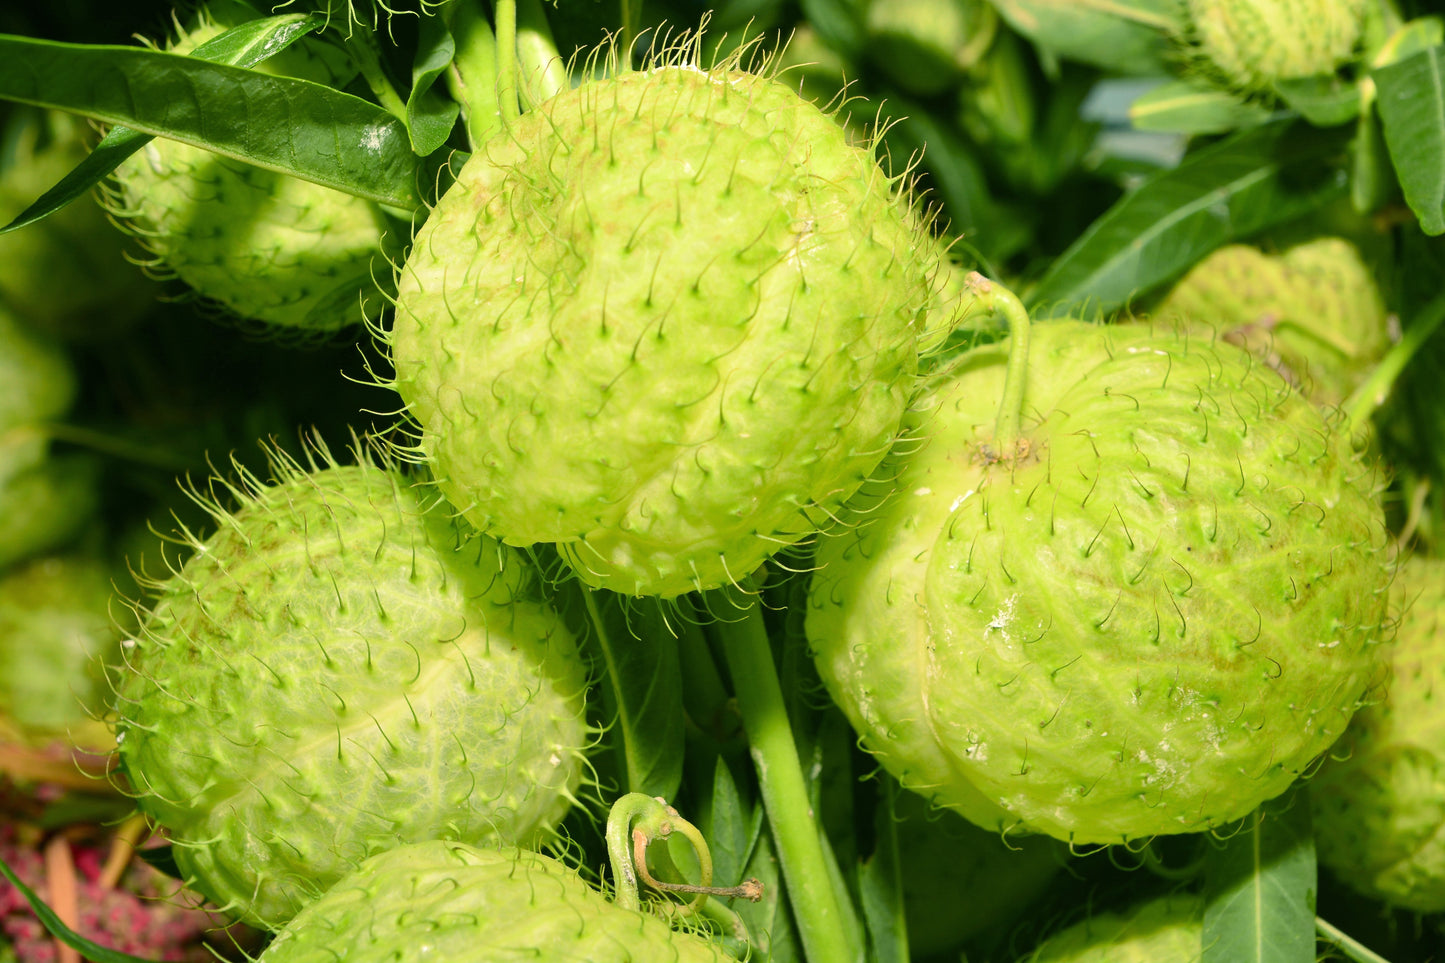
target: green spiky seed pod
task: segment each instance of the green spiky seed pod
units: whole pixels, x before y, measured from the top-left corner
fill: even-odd
[[[1251,355],[1202,331],[1062,322],[1034,326],[1022,397],[1024,427],[1016,447],[1000,450],[992,432],[1009,356],[1010,341],[965,352],[928,381],[905,424],[909,438],[854,503],[856,530],[820,544],[806,625],[823,680],[871,750],[903,784],[987,828],[1035,831],[1085,845],[1203,830],[1235,820],[1282,791],[1340,735],[1376,673],[1391,570],[1389,544],[1371,473],[1327,416]]]
[[[108,694],[105,666],[117,664],[119,633],[110,616],[111,587],[109,569],[98,560],[81,555],[43,557],[7,573],[0,580],[0,715],[15,726],[24,741],[46,741],[85,728],[105,714]]]
[[[1201,260],[1171,289],[1152,313],[1167,320],[1176,316],[1220,328],[1227,339],[1247,347],[1307,393],[1318,405],[1337,406],[1354,390],[1389,348],[1389,315],[1380,289],[1357,247],[1341,237],[1320,237],[1272,255],[1248,245],[1226,245]]]
[[[1414,555],[1401,568],[1396,596],[1404,600],[1394,644],[1387,649],[1392,673],[1382,698],[1361,710],[1310,785],[1316,843],[1320,861],[1347,884],[1368,897],[1420,913],[1445,912],[1445,750],[1445,559]]]
[[[1267,90],[1276,82],[1332,73],[1354,58],[1361,35],[1368,0],[1187,0],[1189,26],[1200,53],[1232,86],[1245,91]]]
[[[658,917],[616,906],[563,863],[541,853],[512,849],[485,849],[452,843],[430,841],[398,848],[372,858],[301,913],[279,934],[257,963],[329,963],[339,958],[355,963],[366,963],[430,957],[457,963],[483,963],[505,959],[572,960],[599,963],[664,960],[674,963],[719,963],[732,958],[700,936],[673,930]]]
[[[176,842],[176,861],[193,887],[236,917],[261,926],[277,926],[370,854],[410,841],[434,838],[540,842],[570,807],[590,735],[584,720],[584,673],[578,652],[559,615],[536,595],[536,578],[517,555],[482,537],[459,549],[450,510],[395,471],[363,465],[306,471],[277,457],[275,485],[264,485],[243,472],[234,512],[211,505],[219,525],[174,576],[155,588],[157,597],[128,648],[117,700],[119,757],[142,807]]]
[[[867,151],[853,146],[833,119],[776,80],[723,66],[707,70],[676,62],[584,84],[544,102],[474,153],[419,233],[399,278],[396,322],[390,336],[398,389],[421,428],[420,445],[443,491],[478,528],[514,545],[556,541],[585,582],[624,593],[665,596],[736,583],[781,548],[813,533],[876,465],[894,437],[917,364],[918,342],[942,247],[918,242],[922,227]]]
[[[112,212],[153,251],[160,269],[172,273],[201,296],[242,321],[259,322],[274,334],[303,339],[322,338],[363,322],[367,304],[375,312],[382,298],[373,278],[385,275],[384,242],[390,228],[381,209],[373,202],[159,137],[116,169],[117,193]],[[337,65],[308,55],[304,40],[260,65],[257,70],[321,82],[338,80]],[[235,4],[217,5],[169,47],[172,52],[184,53],[242,21]]]
[[[1197,963],[1201,959],[1203,932],[1203,904],[1201,898],[1181,893],[1152,900],[1124,912],[1098,914],[1071,926],[1047,940],[1019,963]]]

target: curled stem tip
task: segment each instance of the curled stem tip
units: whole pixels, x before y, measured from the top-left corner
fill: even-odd
[[[981,308],[1001,314],[1007,323],[1010,334],[1009,354],[1005,376],[1004,390],[997,416],[995,432],[995,447],[1006,457],[1011,457],[1020,436],[1020,424],[1027,371],[1030,323],[1027,312],[1018,297],[1006,288],[976,272],[970,272],[965,279],[966,285],[972,292]]]
[[[641,903],[637,883],[639,879],[657,891],[694,894],[696,898],[687,904],[672,907],[670,912],[697,912],[709,895],[724,898],[740,897],[755,901],[762,899],[763,887],[757,879],[749,879],[734,887],[712,887],[712,864],[710,851],[700,831],[663,800],[640,793],[627,793],[614,803],[608,817],[606,835],[609,854],[617,889],[616,902],[625,908],[641,910]],[[655,878],[647,867],[646,852],[652,840],[669,838],[676,831],[687,838],[697,856],[700,873],[700,884],[664,882]]]

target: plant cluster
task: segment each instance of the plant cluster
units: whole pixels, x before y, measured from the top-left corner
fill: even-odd
[[[1445,737],[1438,720],[1445,411],[1438,398],[1445,198],[1445,22],[1403,0],[797,0],[601,4],[576,0],[220,0],[125,11],[74,0],[64,10],[0,13],[0,613],[0,801],[12,819],[0,841],[0,924],[15,958],[385,960],[1164,961],[1426,961],[1445,932]]]

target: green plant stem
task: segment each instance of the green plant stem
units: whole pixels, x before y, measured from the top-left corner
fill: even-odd
[[[444,10],[455,47],[455,53],[446,73],[446,82],[451,95],[460,105],[469,141],[474,152],[503,127],[496,80],[498,75],[496,38],[487,19],[478,8],[479,0],[453,0]]]
[[[1413,324],[1406,329],[1402,338],[1388,353],[1342,405],[1348,430],[1353,436],[1385,401],[1398,377],[1419,349],[1445,320],[1445,293],[1434,298],[1420,313]]]
[[[383,108],[404,123],[408,121],[406,105],[385,73],[374,33],[368,28],[364,28],[350,35],[348,48],[360,72]]]
[[[1345,933],[1337,927],[1320,917],[1316,917],[1315,924],[1318,935],[1324,940],[1346,953],[1349,958],[1360,963],[1391,963],[1386,958],[1377,954]]]
[[[518,71],[517,54],[517,0],[497,0],[494,19],[496,31],[496,82],[497,98],[503,123],[508,123],[520,116],[520,105],[517,88]]]
[[[753,594],[746,609],[717,625],[759,782],[763,804],[776,844],[789,899],[807,959],[813,963],[846,963],[861,959],[860,948],[853,945],[833,881],[835,875],[821,841],[758,600]],[[717,612],[737,606],[735,596],[712,592]]]
[[[521,92],[528,107],[536,106],[570,86],[568,72],[557,47],[540,0],[520,0],[518,8],[517,41],[517,55],[520,72],[526,82],[521,85]]]
[[[619,65],[619,71],[628,71],[632,69],[632,52],[637,34],[637,28],[641,4],[640,0],[620,0],[621,42]]]
[[[1007,289],[973,271],[964,281],[974,294],[980,307],[1000,313],[1006,320],[1010,335],[1009,353],[1002,399],[998,411],[995,432],[995,446],[1000,455],[1006,457],[1011,455],[1019,436],[1024,393],[1027,379],[1030,323],[1027,313],[1017,296]]]

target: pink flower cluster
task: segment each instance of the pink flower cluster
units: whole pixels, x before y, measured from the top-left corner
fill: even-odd
[[[139,859],[133,859],[119,885],[107,888],[100,881],[106,852],[92,845],[79,844],[73,848],[79,920],[75,930],[87,939],[120,951],[158,961],[192,961],[214,963],[216,955],[204,945],[207,937],[217,937],[223,954],[229,942],[221,931],[226,922],[214,914],[187,904],[176,883]],[[57,945],[16,888],[0,878],[0,932],[12,944],[18,963],[58,963]],[[39,849],[21,844],[13,825],[0,826],[0,855],[23,881],[43,898],[48,898],[43,857]]]

